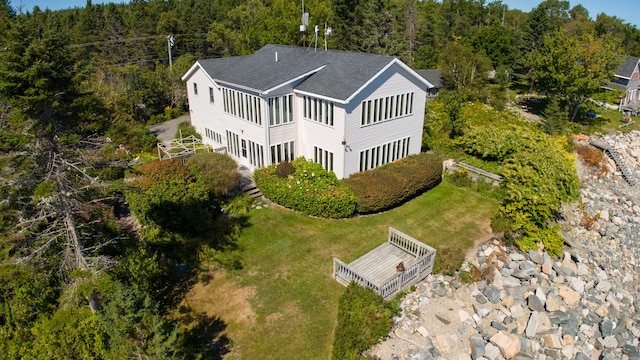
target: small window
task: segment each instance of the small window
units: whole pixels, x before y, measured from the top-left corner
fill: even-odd
[[[194,95],[197,95],[198,94],[197,83],[194,82],[193,85],[193,89]]]
[[[209,87],[209,91],[210,103],[214,103],[214,91],[212,87]]]

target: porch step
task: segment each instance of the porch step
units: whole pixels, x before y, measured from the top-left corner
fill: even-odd
[[[242,191],[246,194],[255,199],[255,198],[259,198],[263,196],[263,195],[257,186],[253,182],[251,183],[246,185],[241,188]]]

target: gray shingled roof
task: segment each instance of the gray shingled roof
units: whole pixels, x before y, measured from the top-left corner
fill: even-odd
[[[421,70],[416,70],[417,73],[430,83],[436,88],[441,88],[442,86],[442,71],[437,69],[419,69]]]
[[[210,77],[216,81],[232,84],[262,92],[287,82],[324,66],[327,66],[310,76],[296,87],[296,89],[341,100],[346,100],[382,69],[396,59],[390,56],[378,55],[331,50],[318,49],[278,45],[266,45],[255,53],[248,56],[234,57],[200,60],[200,64]]]
[[[637,65],[640,58],[634,57],[630,57],[627,59],[619,66],[618,67],[615,72],[615,76],[627,78],[630,78]]]

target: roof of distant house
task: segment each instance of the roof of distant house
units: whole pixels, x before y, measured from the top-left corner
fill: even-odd
[[[390,56],[331,50],[279,45],[266,45],[252,55],[233,57],[199,60],[198,62],[205,71],[215,82],[235,86],[263,94],[268,93],[286,84],[293,84],[297,90],[316,94],[343,101],[348,101],[350,97],[385,69],[395,63],[400,64],[412,73],[412,70],[394,57]],[[432,84],[417,76],[428,88]],[[194,67],[182,77],[187,79]]]
[[[420,69],[422,70],[417,70],[415,71],[430,83],[436,88],[438,88],[442,87],[442,71],[438,69]]]
[[[636,57],[629,57],[619,66],[618,67],[615,72],[615,76],[624,78],[629,79],[633,73],[640,60],[640,58]]]

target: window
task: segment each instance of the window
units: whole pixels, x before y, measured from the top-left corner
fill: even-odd
[[[320,164],[328,171],[333,171],[334,163],[334,155],[333,153],[318,147],[314,145],[314,157],[313,161]]]
[[[222,88],[223,104],[224,113],[230,114],[257,125],[262,125],[261,101],[258,97],[227,88]],[[213,103],[213,95],[211,87],[210,90],[210,99]]]
[[[214,141],[219,144],[222,144],[222,135],[208,128],[205,128],[205,137],[206,137]]]
[[[250,164],[256,167],[264,167],[263,152],[263,146],[247,139],[248,145],[248,157]]]
[[[293,95],[289,94],[284,96],[272,98],[268,99],[269,112],[268,110],[269,118],[269,122],[270,126],[274,126],[293,122]]]
[[[361,105],[361,126],[367,125],[384,121],[390,120],[407,115],[411,115],[413,112],[413,102],[414,92],[401,94],[376,99],[363,101]]]
[[[334,124],[334,103],[330,101],[315,98],[307,96],[303,96],[303,119],[309,120],[321,123],[326,125],[333,126]]]
[[[239,135],[228,130],[226,130],[227,144],[227,146],[228,152],[237,157],[240,157]]]
[[[209,95],[210,103],[214,104],[214,91],[212,87],[209,87]]]
[[[275,144],[271,145],[271,164],[277,164],[283,161],[293,161],[295,157],[294,152],[294,141],[283,142],[285,143]]]
[[[410,147],[410,137],[405,138],[364,150],[360,152],[360,163],[359,167],[360,171],[370,170],[405,157],[409,155]]]
[[[194,95],[198,95],[197,83],[194,82],[193,85],[193,91]]]

